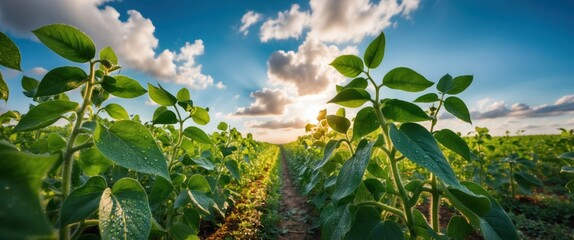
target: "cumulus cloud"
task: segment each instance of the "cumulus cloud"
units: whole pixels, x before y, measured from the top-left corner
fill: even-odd
[[[30,72],[31,73],[35,75],[41,76],[45,75],[48,71],[48,70],[42,67],[35,67],[31,69]]]
[[[295,86],[299,96],[318,94],[324,91],[334,84],[344,80],[345,79],[328,64],[338,56],[344,54],[355,54],[359,51],[354,47],[348,47],[342,50],[334,45],[326,45],[314,39],[308,38],[299,47],[297,52],[291,51],[278,51],[273,53],[267,62],[268,66],[268,70],[267,74],[271,83],[280,83]]]
[[[266,42],[271,39],[281,39],[294,38],[298,39],[302,34],[305,27],[309,24],[310,16],[309,12],[303,12],[299,11],[300,7],[298,4],[293,4],[290,10],[283,11],[278,13],[277,18],[273,19],[269,19],[263,23],[260,29],[260,38],[262,42]]]
[[[249,116],[257,116],[276,115],[280,115],[284,113],[287,105],[293,103],[293,100],[283,91],[279,89],[273,89],[263,88],[262,90],[251,93],[251,97],[255,99],[253,103],[251,103],[249,107],[243,108],[245,107],[238,108],[234,115]]]
[[[291,120],[285,121],[272,120],[264,122],[251,122],[247,123],[247,127],[265,129],[284,129],[288,128],[293,129],[301,129],[305,127],[306,123],[305,121],[298,117],[292,119]]]
[[[239,30],[239,32],[243,33],[244,35],[248,35],[249,31],[248,30],[251,26],[261,20],[262,16],[262,15],[253,11],[248,11],[248,12],[244,14],[241,20],[242,25],[241,26]]]
[[[118,55],[122,65],[141,71],[163,81],[186,85],[191,88],[198,89],[203,89],[214,84],[212,77],[201,73],[201,65],[196,63],[195,58],[203,53],[203,42],[197,40],[192,44],[187,43],[181,48],[179,53],[168,49],[158,50],[159,41],[154,34],[155,27],[150,19],[144,17],[139,11],[129,9],[126,21],[120,20],[120,13],[114,8],[105,4],[110,0],[53,0],[49,1],[20,0],[16,1],[0,1],[0,30],[12,32],[16,36],[33,38],[31,31],[47,24],[56,23],[67,23],[78,27],[92,37],[99,48],[111,45]],[[202,51],[189,53],[193,49]]]

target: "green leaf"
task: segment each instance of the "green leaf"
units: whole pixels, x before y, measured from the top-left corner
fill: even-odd
[[[333,153],[339,145],[340,141],[332,140],[330,140],[326,145],[324,149],[323,157],[321,161],[313,168],[313,171],[316,171],[321,168],[330,160]]]
[[[321,240],[340,240],[344,238],[344,237],[351,228],[354,217],[355,219],[354,212],[349,209],[353,206],[347,205],[343,205],[334,209],[332,213],[327,215],[321,230]],[[323,212],[322,214],[321,218],[323,218]]]
[[[358,77],[349,82],[346,86],[341,86],[337,85],[337,92],[339,92],[343,90],[344,89],[353,88],[366,89],[368,86],[368,82],[365,78],[361,77]]]
[[[486,215],[490,209],[491,204],[488,198],[484,196],[477,195],[465,188],[458,189],[453,187],[449,187],[448,189],[447,197],[452,201],[453,205],[458,209],[469,209],[474,214],[480,217],[482,217]]]
[[[199,107],[195,107],[195,111],[192,114],[192,120],[198,124],[203,125],[205,125],[209,123],[210,119],[208,111],[206,109]]]
[[[169,182],[163,178],[156,178],[156,179],[149,194],[149,206],[154,207],[163,203],[170,195],[174,189],[174,186]]]
[[[335,115],[337,116],[344,117],[346,116],[346,112],[345,108],[339,108],[336,113]]]
[[[152,224],[151,221],[152,216],[148,202],[148,198],[146,193],[142,186],[134,179],[128,178],[122,178],[114,184],[112,188],[106,188],[102,196],[99,207],[99,228],[102,239],[147,239],[151,231]]]
[[[357,77],[363,70],[364,67],[363,62],[358,56],[352,55],[343,55],[338,57],[332,62],[329,64],[332,66],[340,73],[346,77],[353,78]]]
[[[119,165],[133,170],[139,172],[161,176],[167,180],[171,181],[167,167],[167,161],[161,150],[157,145],[149,130],[144,126],[137,122],[129,120],[123,120],[115,123],[108,129],[98,123],[93,135],[95,144],[102,154]]]
[[[414,100],[414,102],[430,103],[440,101],[440,100],[437,94],[435,93],[429,93],[424,95],[423,95]]]
[[[346,134],[351,124],[351,123],[347,118],[335,115],[327,115],[326,118],[329,125],[332,129],[340,133]]]
[[[73,62],[84,63],[89,61],[95,57],[95,46],[91,38],[77,28],[68,25],[60,24],[50,24],[42,27],[36,30],[32,31],[41,42],[57,54]]]
[[[434,136],[438,142],[439,142],[444,146],[449,149],[461,156],[465,159],[469,161],[471,160],[470,155],[470,150],[466,142],[460,136],[449,129],[443,129],[434,133]]]
[[[408,102],[396,99],[389,99],[384,102],[381,110],[385,118],[397,122],[413,122],[426,121],[431,119],[418,105]]]
[[[40,82],[37,80],[33,78],[25,76],[23,76],[21,81],[21,85],[24,90],[29,92],[31,91],[35,91],[38,87]]]
[[[473,80],[473,76],[471,75],[463,75],[465,76],[460,76],[456,77],[453,79],[454,83],[454,87],[446,92],[448,94],[454,95],[462,92],[471,84]]]
[[[352,194],[359,186],[370,159],[371,155],[371,151],[374,144],[374,142],[369,143],[366,139],[362,139],[358,145],[355,154],[351,158],[344,163],[338,175],[334,191],[332,195],[332,198],[337,201]]]
[[[113,64],[113,65],[117,65],[118,63],[118,58],[113,49],[109,46],[104,48],[100,51],[100,52],[99,56],[100,60],[106,60]]]
[[[352,108],[356,108],[361,106],[366,102],[372,99],[369,93],[365,90],[363,89],[351,88],[349,89],[345,89],[338,93],[335,97],[328,101],[328,103],[334,103],[347,107]]]
[[[447,233],[450,238],[457,240],[461,240],[466,239],[469,234],[472,233],[473,229],[471,225],[467,222],[465,218],[461,216],[453,216],[450,220],[447,227]]]
[[[197,231],[196,231],[192,228],[189,226],[179,222],[176,222],[171,226],[169,230],[171,238],[175,240],[200,240],[200,239],[197,235]]]
[[[162,85],[157,85],[160,87],[156,87],[148,83],[148,87],[149,95],[152,100],[158,104],[162,106],[172,106],[176,104],[177,100],[177,98],[167,91],[160,86]]]
[[[100,176],[94,176],[87,180],[85,184],[71,192],[69,196],[64,200],[60,214],[60,225],[66,225],[85,220],[97,210],[98,210],[102,194],[107,187],[106,180]]]
[[[568,182],[565,186],[569,191],[570,193],[574,193],[574,180],[572,180]]]
[[[21,71],[21,57],[20,52],[18,48],[15,44],[8,36],[1,32],[0,33],[0,65],[16,70]]]
[[[199,232],[201,221],[200,215],[198,211],[194,209],[190,208],[185,208],[183,211],[182,222],[191,227],[195,232]]]
[[[439,81],[436,86],[437,90],[442,93],[446,93],[454,88],[454,82],[452,76],[451,76],[448,74],[444,75]]]
[[[67,143],[65,139],[57,133],[50,133],[47,139],[48,147],[50,150],[50,152],[58,152],[62,150],[66,147]]]
[[[111,94],[118,97],[125,98],[134,98],[143,95],[148,91],[140,85],[138,81],[125,76],[119,75],[113,77],[109,76],[105,76],[101,84],[102,88]]]
[[[153,118],[152,123],[155,124],[174,124],[178,122],[178,119],[176,115],[173,111],[169,110],[164,106],[159,106],[161,107],[157,108],[153,115]]]
[[[105,109],[109,116],[117,120],[129,120],[129,115],[127,111],[120,105],[119,104],[111,103],[112,104],[108,104],[104,109]]]
[[[558,158],[563,159],[570,160],[574,160],[574,152],[567,152],[563,154],[562,153],[559,157],[558,155]]]
[[[516,181],[521,187],[525,189],[529,189],[531,187],[542,187],[543,185],[542,181],[540,180],[536,177],[532,175],[525,172],[514,173],[514,177]]]
[[[358,112],[353,123],[353,133],[352,140],[360,139],[361,137],[365,136],[378,129],[380,126],[374,107],[365,107]]]
[[[427,169],[438,177],[447,185],[462,188],[454,172],[444,156],[432,134],[425,128],[415,123],[404,123],[398,130],[394,124],[390,124],[390,137],[397,150],[414,163]]]
[[[462,120],[471,124],[472,124],[469,111],[464,102],[460,99],[452,96],[447,98],[444,102],[445,109],[456,117]]]
[[[80,153],[79,165],[85,175],[90,176],[96,176],[102,174],[107,171],[107,169],[113,165],[113,162],[104,156],[96,147],[93,147]]]
[[[199,191],[193,190],[188,190],[186,191],[188,197],[192,204],[194,206],[199,210],[205,214],[209,214],[210,212],[209,210],[211,206],[212,206],[216,203],[204,193]]]
[[[25,115],[21,119],[18,123],[13,130],[14,133],[19,132],[36,130],[50,125],[54,123],[61,118],[63,114],[76,110],[79,106],[79,104],[74,102],[63,100],[55,100],[42,103],[33,108]]]
[[[0,221],[0,231],[3,239],[25,239],[42,236],[47,237],[53,233],[52,226],[48,220],[41,205],[40,195],[40,189],[45,175],[56,162],[60,159],[60,155],[35,155],[18,151],[15,146],[8,144],[4,142],[0,142],[0,192]]]
[[[204,157],[201,157],[197,158],[192,158],[192,161],[201,167],[205,169],[210,171],[215,169],[215,164],[210,160]]]
[[[572,166],[563,166],[561,169],[560,173],[567,173],[574,174],[574,167]],[[563,158],[561,155],[560,158]]]
[[[185,136],[191,139],[200,143],[208,144],[212,144],[211,140],[207,134],[202,130],[199,128],[192,126],[186,128],[183,133],[184,135]]]
[[[211,192],[211,188],[206,178],[201,175],[197,174],[195,174],[191,176],[188,181],[188,188],[192,190],[195,190],[200,192],[207,193]]]
[[[187,101],[191,99],[191,96],[189,90],[186,88],[181,88],[178,92],[176,96],[177,100],[181,102]]]
[[[225,131],[228,129],[228,124],[224,122],[220,122],[217,127],[218,130]]]
[[[81,68],[75,67],[71,67],[68,66],[64,67],[59,67],[54,69],[50,71],[44,76],[39,85],[36,93],[35,97],[44,96],[56,95],[70,90],[75,89],[83,85],[88,80],[88,76]]]
[[[236,161],[232,160],[228,160],[225,164],[225,165],[228,170],[237,181],[240,181],[241,179],[241,175],[239,169],[239,167]]]
[[[365,65],[369,68],[372,69],[377,68],[380,64],[381,63],[384,56],[385,50],[385,36],[383,32],[381,32],[379,36],[372,41],[368,46],[364,54]]]
[[[7,102],[9,98],[9,89],[0,71],[0,100],[5,100]]]
[[[435,84],[424,77],[418,73],[408,68],[403,67],[399,67],[390,71],[384,76],[382,84],[392,89],[396,89],[411,92],[417,92],[422,91]]]

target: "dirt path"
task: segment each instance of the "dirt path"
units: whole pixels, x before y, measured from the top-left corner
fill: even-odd
[[[299,194],[298,188],[293,183],[289,172],[285,157],[284,150],[281,150],[282,158],[281,164],[282,174],[282,183],[281,192],[282,196],[281,201],[282,205],[281,212],[284,218],[284,219],[280,224],[280,228],[285,233],[278,238],[281,240],[299,240],[318,239],[316,235],[310,232],[311,210],[307,203],[307,199],[303,196]]]

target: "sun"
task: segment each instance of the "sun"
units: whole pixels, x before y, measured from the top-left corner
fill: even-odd
[[[317,116],[320,110],[324,109],[323,108],[316,106],[306,106],[301,110],[303,120],[306,121],[313,123],[316,123],[317,121]]]

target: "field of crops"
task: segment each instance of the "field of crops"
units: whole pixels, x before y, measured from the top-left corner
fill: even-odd
[[[209,134],[201,128],[210,122],[209,107],[195,105],[187,89],[183,88],[174,94],[159,85],[142,86],[137,80],[117,73],[121,68],[113,48],[105,47],[98,51],[91,38],[75,27],[53,23],[32,32],[48,48],[75,65],[53,68],[40,80],[24,76],[21,83],[26,95],[34,102],[28,112],[8,111],[0,115],[0,239],[277,239],[574,239],[574,166],[574,131],[565,129],[549,136],[491,136],[486,128],[476,127],[474,132],[461,134],[448,129],[437,129],[440,114],[446,111],[464,122],[472,123],[468,108],[459,95],[473,83],[472,75],[452,76],[447,74],[436,82],[430,81],[412,69],[403,67],[393,69],[381,77],[371,76],[371,70],[377,69],[383,60],[386,40],[383,32],[371,42],[362,56],[342,55],[333,60],[331,66],[351,81],[344,86],[337,86],[329,103],[342,106],[334,113],[319,111],[316,122],[307,124],[307,134],[294,142],[281,146],[255,141],[250,133],[243,133],[224,122],[219,123],[217,131]],[[130,99],[147,94],[158,106],[151,121],[145,122],[118,104],[105,102],[111,97]],[[20,71],[20,54],[17,46],[4,34],[0,34],[0,65]],[[414,102],[386,98],[381,93],[383,89],[421,94]],[[8,102],[12,93],[0,76],[0,99]],[[71,101],[66,92],[80,88],[82,101]],[[357,114],[350,117],[346,112],[356,108]],[[102,117],[104,111],[110,118]]]

